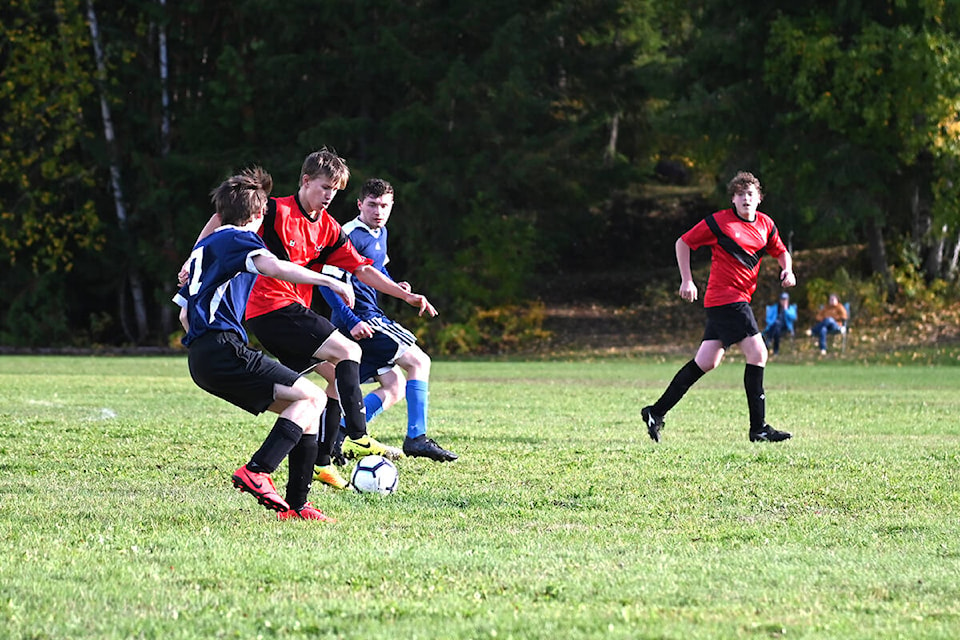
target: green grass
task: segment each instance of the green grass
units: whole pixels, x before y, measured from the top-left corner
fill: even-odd
[[[259,445],[273,418],[250,416],[192,386],[183,358],[4,357],[0,359],[0,638],[955,638],[960,632],[960,367],[770,364],[766,378],[770,423],[795,432],[793,441],[776,445],[747,442],[741,364],[732,360],[704,378],[669,416],[661,445],[652,443],[638,424],[639,407],[656,398],[681,363],[633,359],[561,362],[435,362],[431,395],[431,434],[462,456],[455,464],[402,460],[399,494],[381,498],[314,488],[312,500],[340,523],[279,522],[251,498],[230,488],[229,475]],[[405,411],[400,405],[371,425],[378,437],[397,445],[404,431]]]

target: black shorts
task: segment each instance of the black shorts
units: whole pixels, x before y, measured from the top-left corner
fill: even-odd
[[[712,340],[720,340],[725,349],[751,336],[758,334],[759,330],[755,316],[749,304],[744,301],[730,304],[706,308],[707,320],[703,341]]]
[[[292,304],[280,309],[246,320],[247,328],[252,331],[262,346],[287,367],[299,372],[305,372],[319,361],[312,356],[336,330],[333,324],[327,319],[300,304]]]
[[[274,384],[293,386],[300,374],[267,357],[261,352],[249,348],[238,334],[231,331],[223,332],[214,331],[205,334],[192,341],[188,351],[188,361],[191,377],[200,388],[233,404],[255,415],[263,413],[275,401]]]

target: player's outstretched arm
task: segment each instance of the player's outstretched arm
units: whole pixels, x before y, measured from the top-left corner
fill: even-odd
[[[254,264],[260,274],[294,283],[309,284],[328,288],[338,295],[349,308],[353,308],[355,301],[354,292],[352,286],[337,279],[311,270],[288,261],[281,260],[272,254],[258,254],[253,259]]]
[[[437,311],[424,295],[417,294],[405,289],[370,265],[363,265],[354,272],[354,276],[364,283],[385,294],[399,299],[419,309],[420,317],[425,313],[432,317],[437,316]]]

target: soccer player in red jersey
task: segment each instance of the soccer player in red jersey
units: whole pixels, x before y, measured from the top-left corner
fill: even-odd
[[[324,361],[334,364],[336,389],[348,436],[342,446],[356,456],[376,454],[395,459],[403,456],[401,449],[382,444],[367,434],[362,391],[359,378],[360,345],[334,328],[330,321],[311,310],[313,287],[260,278],[254,285],[246,308],[246,324],[265,348],[287,367],[300,372],[308,372]],[[267,247],[280,258],[317,271],[330,264],[349,272],[360,281],[418,308],[420,314],[436,315],[436,310],[424,296],[406,290],[371,266],[371,261],[357,252],[340,226],[326,210],[336,194],[347,185],[350,173],[345,161],[327,147],[306,156],[301,169],[297,194],[269,199],[261,235]],[[323,430],[319,449],[296,448],[290,454],[290,464],[298,464],[300,457],[313,457],[318,466],[329,466],[330,449],[336,435]],[[201,239],[219,226],[219,215],[215,213],[200,233]],[[342,478],[324,479],[329,484],[347,485]],[[329,399],[328,407],[337,400]]]
[[[762,253],[768,253],[779,262],[781,285],[786,288],[797,284],[790,257],[771,218],[757,209],[762,199],[762,190],[758,179],[749,172],[739,172],[727,185],[734,207],[713,213],[681,236],[675,246],[681,281],[679,296],[690,303],[698,299],[698,290],[691,274],[690,252],[706,245],[712,252],[710,272],[704,300],[707,322],[703,339],[695,357],[681,368],[658,400],[640,411],[652,440],[659,442],[665,415],[704,374],[720,365],[727,348],[738,344],[746,359],[744,382],[750,419],[749,438],[752,442],[762,441],[777,442],[791,438],[791,433],[777,430],[766,423],[763,378],[768,353],[749,303],[756,287]]]

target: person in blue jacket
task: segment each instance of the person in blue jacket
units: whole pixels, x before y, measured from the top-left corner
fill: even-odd
[[[766,327],[763,333],[765,339],[772,343],[773,354],[778,355],[781,337],[787,334],[793,335],[795,330],[795,323],[797,319],[797,308],[795,304],[791,304],[789,294],[784,291],[780,297],[778,304],[766,306]]]

